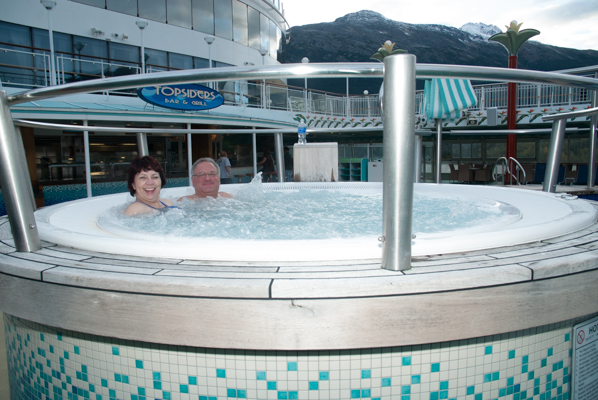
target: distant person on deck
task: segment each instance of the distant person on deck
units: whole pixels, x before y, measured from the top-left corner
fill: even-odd
[[[220,157],[217,161],[220,171],[220,184],[231,184],[232,182],[231,163],[227,156],[227,152],[221,150]]]
[[[270,149],[267,147],[263,151],[263,156],[260,161],[255,164],[258,165],[263,165],[262,171],[262,182],[269,182],[273,176],[275,172],[274,163],[273,159],[270,153]]]
[[[233,196],[231,194],[224,192],[219,192],[220,182],[220,170],[218,164],[211,158],[200,158],[193,164],[192,173],[192,183],[195,190],[195,194],[181,197],[178,201],[182,201],[184,199],[197,200],[203,198],[211,197],[216,198],[220,196],[222,197],[229,198]]]

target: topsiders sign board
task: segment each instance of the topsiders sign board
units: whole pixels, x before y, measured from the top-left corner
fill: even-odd
[[[175,109],[184,110],[206,110],[218,107],[224,103],[224,98],[220,93],[207,87],[195,84],[184,84],[178,85],[155,86],[140,88],[137,91],[138,96],[147,102],[158,106]]]

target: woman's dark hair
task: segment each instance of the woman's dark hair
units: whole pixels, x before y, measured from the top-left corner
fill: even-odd
[[[134,180],[136,175],[142,171],[148,171],[152,170],[159,173],[161,181],[161,189],[165,186],[167,181],[163,170],[161,166],[158,161],[154,158],[150,156],[136,157],[130,164],[128,172],[128,189],[131,195],[135,197],[135,190],[133,187]]]

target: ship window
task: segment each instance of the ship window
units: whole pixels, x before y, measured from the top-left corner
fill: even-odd
[[[524,141],[518,141],[517,144],[517,158],[518,160],[523,159],[535,159],[535,142],[531,141],[526,142]]]
[[[203,68],[209,68],[209,60],[207,59],[196,57],[194,57],[194,68],[198,69]]]
[[[471,144],[472,148],[472,158],[476,159],[480,159],[482,158],[482,154],[481,150],[482,146],[481,142],[476,142],[478,143],[473,143]]]
[[[459,143],[453,143],[452,146],[452,156],[451,154],[452,159],[457,159],[461,158],[460,145]]]
[[[568,163],[587,163],[589,156],[589,151],[590,147],[589,138],[569,138],[569,146]]]
[[[0,21],[0,33],[1,41],[12,44],[24,46],[31,47],[31,37],[29,27],[8,23]],[[48,41],[48,35],[46,30],[46,48],[50,47],[49,46]],[[15,47],[2,45],[3,47],[7,48],[11,48],[18,49]]]
[[[109,42],[109,51],[111,62],[107,76],[117,76],[137,74],[138,72],[139,57],[140,55],[138,47],[119,43]]]
[[[503,141],[499,142],[486,142],[486,159],[491,161],[497,159],[506,155],[506,143]]]
[[[158,70],[167,70],[168,66],[168,59],[167,52],[156,50],[145,48],[146,59],[146,63],[151,69]]]
[[[137,16],[138,10],[137,0],[106,0],[106,8],[113,11],[135,16]]]
[[[260,15],[260,48],[267,49],[269,52],[269,45],[270,37],[269,20],[265,15],[261,14]]]
[[[193,69],[193,58],[190,56],[179,54],[173,53],[169,53],[169,67],[175,69]]]
[[[270,44],[270,48],[269,53],[271,57],[276,57],[276,56],[278,49],[277,31],[278,27],[277,26],[274,22],[270,20],[269,22],[270,28],[269,26],[270,36],[269,40]]]
[[[193,0],[192,4],[193,24],[193,29],[199,31],[210,34],[214,34],[214,0]]]
[[[232,40],[232,4],[231,0],[219,0],[214,3],[215,29],[215,35],[225,39]]]
[[[167,16],[168,24],[175,25],[180,27],[187,28],[191,29],[192,25],[191,0],[167,0]]]
[[[106,1],[104,0],[71,0],[78,3],[79,3],[88,5],[101,8],[106,8]]]
[[[165,0],[138,0],[139,8],[139,17],[148,19],[160,22],[166,22],[166,4]]]
[[[237,0],[233,0],[233,39],[234,41],[247,46],[248,40],[248,6],[242,3]]]
[[[41,68],[43,70],[34,71],[21,67],[32,67],[34,60],[32,56],[27,54],[8,52],[2,54],[2,63],[6,66],[0,66],[0,78],[3,82],[24,83],[31,84],[33,79],[40,79],[35,82],[43,85],[45,77],[44,71],[47,67],[43,66],[41,57],[36,57],[36,67]],[[12,24],[0,21],[0,41],[23,46],[31,47],[31,36],[29,27]],[[2,44],[0,47],[22,51],[29,51],[20,47]],[[48,36],[46,31],[46,48],[49,47]],[[14,65],[14,67],[7,66]]]
[[[260,48],[260,13],[256,10],[251,7],[248,7],[248,43],[249,47],[259,50]]]

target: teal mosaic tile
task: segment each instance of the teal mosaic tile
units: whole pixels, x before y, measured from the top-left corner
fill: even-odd
[[[9,365],[11,392],[16,393],[14,400],[36,399],[145,400],[217,400],[249,398],[254,399],[318,399],[327,400],[357,398],[372,400],[452,400],[460,399],[471,400],[542,400],[569,399],[571,341],[565,339],[575,321],[490,337],[439,344],[378,349],[308,352],[222,350],[154,345],[70,332],[59,332],[52,328],[4,315]],[[459,358],[472,361],[475,367],[459,369]],[[187,364],[176,365],[171,362],[183,359]],[[492,346],[492,357],[485,354],[488,346]],[[519,366],[516,361],[519,354],[523,354]],[[510,365],[500,370],[499,365]]]

